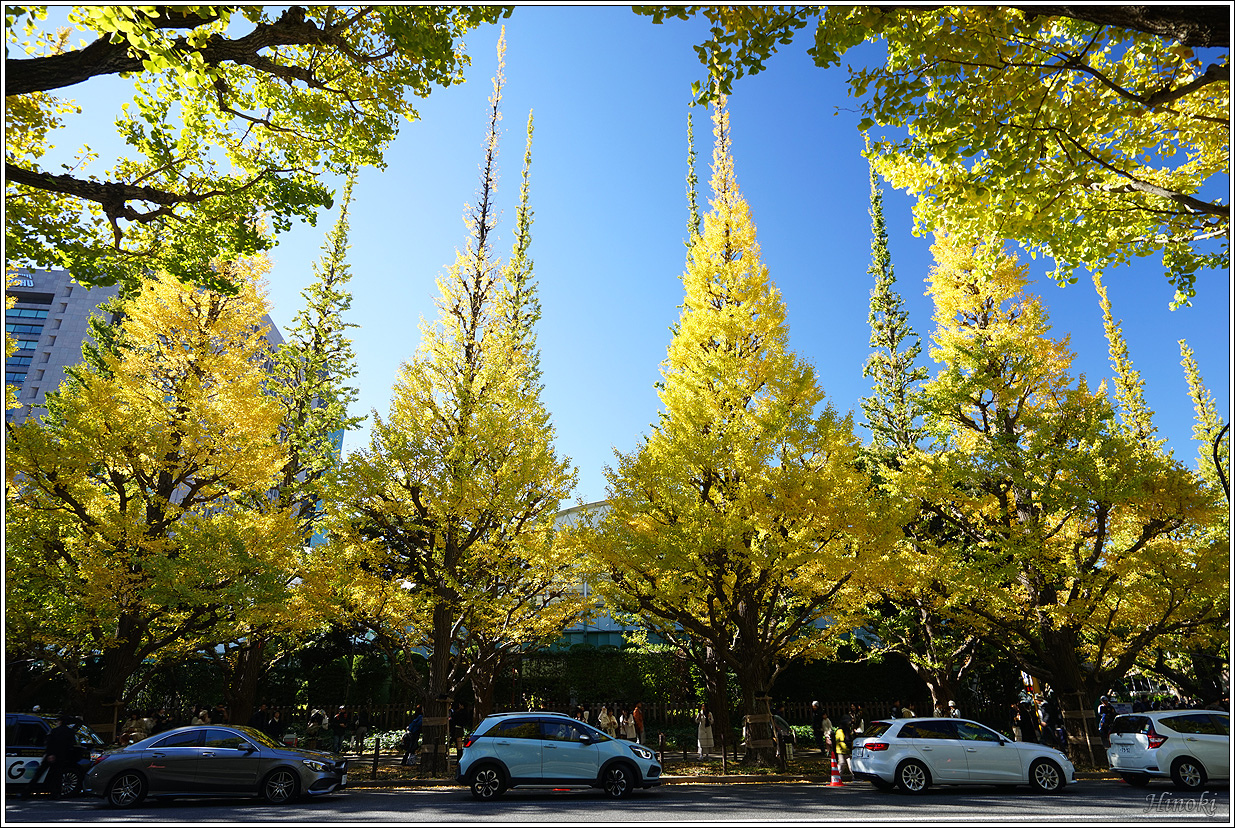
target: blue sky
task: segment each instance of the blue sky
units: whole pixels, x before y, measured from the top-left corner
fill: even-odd
[[[681,300],[685,228],[686,123],[691,83],[703,74],[691,45],[702,42],[707,28],[695,21],[655,24],[623,7],[519,7],[505,23],[508,43],[499,201],[505,207],[497,250],[509,253],[528,110],[535,109],[531,203],[535,216],[532,247],[544,313],[538,330],[547,405],[557,429],[557,447],[580,468],[575,498],[587,503],[605,497],[604,468],[618,450],[630,451],[658,414],[655,384]],[[808,36],[768,61],[765,73],[739,81],[729,102],[738,183],[751,207],[765,262],[787,305],[792,349],[814,364],[829,399],[840,411],[856,411],[868,388],[861,369],[869,351],[867,319],[870,252],[867,168],[853,103],[847,99],[843,69],[818,70],[805,53]],[[435,92],[419,104],[420,120],[404,125],[383,170],[364,169],[356,187],[351,226],[352,310],[361,412],[387,413],[395,372],[419,344],[419,321],[435,319],[436,279],[466,239],[462,207],[476,192],[498,27],[489,25],[466,38],[472,62],[465,85]],[[1106,282],[1159,429],[1178,458],[1194,466],[1193,417],[1176,341],[1186,337],[1224,417],[1230,417],[1230,277],[1222,272],[1203,273],[1194,307],[1169,311],[1172,294],[1156,258],[1107,273]],[[1095,382],[1111,375],[1096,294],[1087,278],[1064,289],[1043,278],[1045,266],[1031,262],[1057,334],[1071,334],[1077,372]],[[924,294],[931,239],[913,237],[909,197],[884,187],[892,261],[913,325],[925,342],[931,333],[931,304]],[[298,226],[273,250],[272,316],[281,329],[289,327],[335,213],[328,213],[314,227]],[[712,137],[708,113],[695,109],[701,195],[705,196]],[[345,452],[367,443],[367,429],[345,437]],[[850,60],[868,60],[877,52],[869,48],[852,51]]]

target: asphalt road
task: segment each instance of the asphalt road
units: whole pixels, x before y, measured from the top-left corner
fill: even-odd
[[[613,802],[597,791],[568,792],[510,791],[494,802],[476,803],[464,788],[353,788],[341,794],[281,807],[270,806],[259,800],[183,800],[144,803],[134,810],[118,811],[103,807],[98,800],[80,798],[64,801],[5,799],[5,823],[87,822],[156,823],[239,822],[248,824],[381,822],[386,823],[432,823],[735,822],[766,823],[883,822],[1077,822],[1231,821],[1229,789],[1213,785],[1201,794],[1184,794],[1163,783],[1139,790],[1114,781],[1081,781],[1057,796],[1041,796],[1026,789],[1000,790],[989,787],[939,787],[915,797],[874,791],[868,784],[854,784],[839,788],[803,783],[755,784],[750,783],[674,784],[635,793],[625,801]]]

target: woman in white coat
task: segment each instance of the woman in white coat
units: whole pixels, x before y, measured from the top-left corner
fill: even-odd
[[[709,756],[714,746],[713,728],[714,720],[706,702],[696,718],[697,726],[697,734],[699,757]]]
[[[602,706],[597,719],[597,724],[612,738],[616,736],[616,728],[617,722],[616,718],[609,713],[607,706]]]

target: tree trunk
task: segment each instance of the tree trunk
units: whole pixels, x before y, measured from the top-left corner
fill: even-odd
[[[255,705],[258,683],[266,671],[265,655],[267,644],[267,638],[257,637],[246,644],[236,646],[231,653],[225,652],[219,659],[225,678],[223,690],[225,702],[230,712],[231,720],[236,723],[247,723],[252,715]]]
[[[915,672],[925,683],[931,695],[932,706],[941,709],[946,716],[948,711],[947,702],[956,700],[955,687],[951,675],[945,671],[931,669],[910,660],[911,665]],[[925,710],[918,713],[925,716]]]
[[[473,728],[492,712],[495,692],[494,674],[486,670],[482,670],[471,674],[471,684],[473,692]]]
[[[444,779],[448,773],[448,753],[450,745],[449,722],[450,705],[453,700],[453,688],[450,684],[452,653],[451,616],[450,605],[440,600],[434,610],[433,625],[433,650],[429,659],[429,685],[424,704],[425,713],[423,728],[424,745],[422,749],[421,774]]]
[[[1069,753],[1074,761],[1081,760],[1095,766],[1105,764],[1105,750],[1098,736],[1094,703],[1101,691],[1098,687],[1099,675],[1083,670],[1079,657],[1075,631],[1066,628],[1058,630],[1043,630],[1041,634],[1044,645],[1044,665],[1050,672],[1049,680],[1058,695],[1069,740]]]
[[[106,725],[114,733],[114,725],[118,716],[118,703],[125,704],[128,681],[141,666],[142,659],[133,645],[123,645],[104,650],[101,656],[103,666],[96,683],[91,684],[84,682],[80,685],[81,697],[81,713],[88,725]]]
[[[421,774],[436,778],[443,778],[447,776],[449,743],[449,715],[452,698],[448,696],[427,699],[424,706],[425,713],[422,726],[423,740],[421,766]]]
[[[743,764],[761,767],[776,767],[778,763],[772,725],[772,718],[767,683],[765,679],[766,671],[760,669],[758,665],[746,665],[736,673],[742,690],[744,716],[743,722],[746,742]]]

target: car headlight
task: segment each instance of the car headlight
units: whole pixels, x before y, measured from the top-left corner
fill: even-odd
[[[637,744],[631,744],[630,748],[633,753],[643,759],[647,760],[651,760],[655,758],[655,754],[652,750]]]
[[[302,763],[315,772],[321,773],[326,771],[329,766],[323,762],[311,759],[302,759]]]

